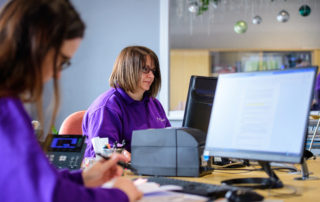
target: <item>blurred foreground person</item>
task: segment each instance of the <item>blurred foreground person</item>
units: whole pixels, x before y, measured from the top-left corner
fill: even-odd
[[[122,169],[116,164],[119,160],[127,162],[127,158],[121,155],[113,155],[109,161],[100,160],[89,169],[71,173],[67,171],[58,171],[48,161],[38,142],[29,117],[23,106],[23,102],[32,102],[38,105],[38,115],[41,121],[42,90],[45,82],[53,78],[55,99],[55,106],[53,114],[53,121],[56,115],[59,97],[58,80],[63,69],[70,65],[70,60],[77,49],[84,34],[85,27],[77,12],[68,0],[11,0],[4,6],[0,15],[0,137],[1,159],[2,164],[0,170],[0,201],[30,201],[34,202],[71,201],[79,202],[84,201],[133,201],[139,199],[142,195],[129,179],[119,177],[122,173]],[[99,188],[102,184],[111,179],[115,179],[113,188],[109,189]]]

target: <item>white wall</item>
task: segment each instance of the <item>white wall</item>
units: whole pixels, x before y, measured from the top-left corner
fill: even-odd
[[[61,105],[60,112],[57,118],[56,127],[59,128],[64,118],[65,118],[74,111],[86,109],[97,96],[109,88],[108,78],[111,73],[114,61],[121,50],[128,45],[141,45],[149,47],[159,55],[159,26],[160,14],[159,12],[160,0],[118,0],[114,1],[108,0],[73,0],[74,5],[79,11],[87,26],[85,37],[78,51],[72,60],[72,66],[63,72],[61,80]]]

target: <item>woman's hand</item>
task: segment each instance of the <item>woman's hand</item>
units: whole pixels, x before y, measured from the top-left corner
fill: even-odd
[[[96,162],[90,167],[82,172],[82,176],[84,184],[87,187],[96,187],[101,186],[101,185],[115,177],[121,176],[123,172],[123,169],[119,166],[117,164],[118,161],[128,162],[128,159],[124,156],[120,154],[114,153],[113,155],[112,153],[110,160],[106,161],[107,160],[102,159]]]
[[[128,197],[130,202],[132,202],[141,199],[143,195],[143,193],[138,190],[131,180],[123,177],[120,177],[116,179],[113,185],[113,188],[117,188],[125,192]]]

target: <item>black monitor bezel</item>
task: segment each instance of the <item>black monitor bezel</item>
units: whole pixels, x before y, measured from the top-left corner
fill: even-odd
[[[206,134],[207,134],[208,125],[209,123],[212,105],[214,97],[215,91],[217,85],[218,77],[212,76],[202,76],[192,75],[190,78],[189,86],[188,91],[184,113],[184,115],[182,123],[182,127],[189,127],[196,128],[202,131]],[[207,115],[208,116],[208,120],[201,120],[202,122],[200,127],[199,124],[194,124],[194,122],[199,122],[199,120],[195,120],[199,118],[200,117],[194,117],[194,113],[191,110],[195,102],[202,102],[204,99],[207,105],[208,103],[210,106],[210,110]],[[211,95],[206,95],[202,96],[201,101],[200,100],[194,100],[193,95],[194,92],[196,88],[195,86],[198,81],[202,82],[206,81],[210,81],[210,83],[215,83],[213,89],[212,86],[208,86],[209,90],[207,91],[213,91],[209,94]],[[213,100],[211,101],[210,101],[210,105],[207,100]],[[206,127],[206,130],[204,126],[203,126],[205,123]]]

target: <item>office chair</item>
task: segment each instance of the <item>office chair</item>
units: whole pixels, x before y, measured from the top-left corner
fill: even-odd
[[[64,120],[61,126],[59,131],[59,135],[68,134],[68,135],[72,134],[77,135],[81,135],[83,134],[82,127],[82,120],[86,110],[81,110],[83,111],[78,111],[71,114]]]

